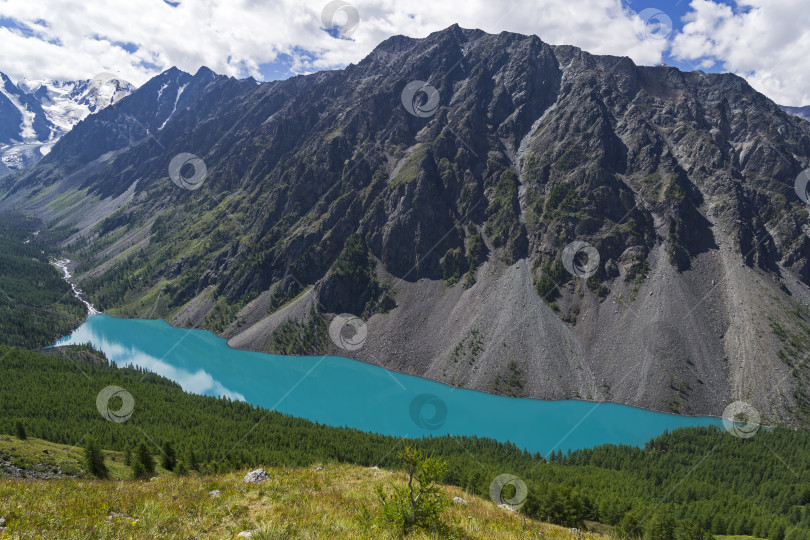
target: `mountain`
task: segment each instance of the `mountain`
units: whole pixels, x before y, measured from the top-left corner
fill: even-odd
[[[797,116],[802,118],[806,120],[810,120],[810,106],[797,107],[787,106],[779,106],[784,110],[789,113]]]
[[[453,26],[422,39],[392,36],[355,66],[267,83],[223,77],[203,68],[193,76],[171,68],[125,98],[78,123],[37,165],[0,180],[0,206],[32,212],[63,234],[63,247],[80,265],[75,272],[94,305],[119,317],[164,317],[176,325],[212,329],[238,348],[300,354],[339,354],[454,385],[497,393],[538,398],[604,400],[681,413],[719,415],[735,399],[752,403],[766,421],[806,425],[810,411],[807,358],[810,345],[810,232],[807,209],[794,190],[794,178],[810,164],[810,123],[788,114],[737,76],[635,65],[629,58],[593,55],[573,46],[551,46],[537,37],[504,32],[497,35]],[[359,315],[345,335],[333,323],[333,342],[325,338],[334,313]]]
[[[0,72],[0,169],[0,177],[36,162],[51,149],[58,139],[66,133],[77,123],[89,115],[119,100],[134,90],[133,85],[110,74],[102,74],[90,80],[67,82],[43,80],[39,81],[21,80],[16,85],[4,74]]]

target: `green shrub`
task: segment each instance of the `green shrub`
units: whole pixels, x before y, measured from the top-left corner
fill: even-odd
[[[408,485],[400,488],[393,486],[391,495],[386,494],[382,487],[378,487],[378,495],[382,504],[382,513],[383,521],[399,533],[406,534],[417,527],[432,531],[441,531],[445,527],[441,520],[441,514],[450,506],[450,502],[437,483],[445,476],[446,466],[442,460],[427,455],[407,445],[399,455],[403,463],[408,479]]]

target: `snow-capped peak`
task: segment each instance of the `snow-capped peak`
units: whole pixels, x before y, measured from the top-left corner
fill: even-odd
[[[0,114],[0,132],[0,161],[6,165],[0,168],[0,177],[9,169],[13,171],[33,163],[48,153],[53,145],[75,125],[89,115],[114,103],[133,92],[136,88],[128,82],[108,73],[102,73],[88,80],[72,81],[37,80],[22,79],[16,85],[4,74],[0,73]]]
[[[92,79],[79,81],[23,80],[17,84],[24,92],[34,95],[40,102],[49,121],[57,127],[63,134],[71,129],[77,123],[90,114],[111,105],[132,92],[134,88],[131,84],[112,75],[106,74]]]

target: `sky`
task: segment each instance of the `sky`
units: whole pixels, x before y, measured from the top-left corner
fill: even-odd
[[[806,0],[667,0],[653,3],[637,0],[461,0],[197,0],[0,0],[0,69],[14,81],[46,79],[66,80],[89,79],[101,73],[111,73],[138,85],[173,65],[193,74],[203,64],[220,74],[274,80],[357,63],[386,38],[399,34],[418,38],[456,23],[465,28],[479,28],[491,33],[506,31],[537,35],[546,43],[575,45],[593,53],[628,56],[642,65],[670,64],[684,70],[702,69],[707,72],[733,72],[746,78],[753,87],[783,105],[810,105],[810,2]]]

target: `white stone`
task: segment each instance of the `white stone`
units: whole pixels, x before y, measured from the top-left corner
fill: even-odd
[[[271,479],[269,475],[265,470],[260,468],[250,472],[244,477],[244,481],[249,484],[254,483],[261,483]]]

